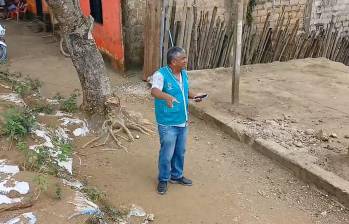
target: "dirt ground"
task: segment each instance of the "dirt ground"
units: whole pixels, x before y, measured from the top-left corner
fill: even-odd
[[[342,64],[320,58],[313,59],[296,60],[284,63],[265,64],[242,67],[240,93],[240,106],[231,106],[231,69],[223,69],[196,71],[191,74],[193,88],[202,91],[206,91],[210,94],[208,101],[203,107],[217,111],[226,117],[228,121],[244,124],[247,128],[257,136],[273,140],[290,150],[301,153],[305,152],[317,158],[316,163],[344,178],[349,180],[348,152],[349,140],[349,67]],[[318,133],[321,129],[323,132],[322,136]]]
[[[330,223],[345,224],[349,222],[349,211],[312,187],[305,184],[270,160],[246,146],[232,139],[214,126],[202,120],[192,117],[186,159],[186,176],[193,179],[194,185],[190,187],[170,185],[168,194],[161,196],[156,193],[157,160],[159,144],[157,135],[150,136],[140,135],[140,139],[128,145],[129,153],[122,151],[101,151],[102,148],[80,148],[86,141],[92,139],[95,135],[74,139],[75,153],[73,172],[76,177],[92,186],[96,186],[107,194],[109,200],[116,207],[128,207],[133,204],[143,207],[147,211],[155,214],[155,223],[167,224],[188,223],[196,224],[200,223],[275,224],[326,224]],[[43,33],[34,34],[25,24],[7,23],[8,33],[7,37],[10,51],[9,70],[23,73],[43,81],[43,95],[50,97],[57,92],[68,94],[75,88],[79,87],[77,76],[69,60],[60,56],[56,43],[48,43],[42,37]],[[147,86],[135,77],[127,78],[110,71],[110,76],[113,81],[113,85],[129,109],[140,112],[147,118],[154,121],[152,100],[149,95]],[[0,157],[17,158],[10,152],[1,152]],[[44,216],[45,206],[52,202],[39,206],[40,215]],[[213,88],[208,90],[211,99],[214,95]],[[201,105],[209,106],[211,102],[207,101]]]

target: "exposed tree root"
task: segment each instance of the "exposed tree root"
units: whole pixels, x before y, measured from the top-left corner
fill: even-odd
[[[111,138],[118,148],[122,149],[128,152],[127,148],[122,144],[122,141],[132,142],[136,139],[131,131],[136,131],[146,135],[150,135],[154,133],[154,125],[143,117],[140,113],[138,113],[131,111],[127,111],[126,108],[121,106],[120,98],[116,97],[113,97],[107,100],[106,105],[107,111],[106,120],[103,122],[100,135],[83,145],[82,148],[86,148],[88,146],[92,147],[90,148],[103,146],[107,144],[110,138]],[[98,142],[102,139],[105,139],[101,142]],[[93,146],[92,143],[96,143]],[[112,149],[107,151],[113,151]]]

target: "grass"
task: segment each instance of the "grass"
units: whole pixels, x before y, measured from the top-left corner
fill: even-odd
[[[80,90],[74,90],[74,92],[67,98],[65,98],[58,93],[54,98],[54,99],[58,100],[58,101],[60,105],[60,110],[71,113],[77,112],[78,111],[77,98],[80,96],[79,91]]]
[[[39,113],[52,114],[54,110],[53,106],[47,103],[41,102],[35,105],[32,105],[32,111],[35,113]]]
[[[99,217],[93,216],[89,219],[87,223],[99,223],[103,222],[110,223],[118,222],[122,220],[127,216],[127,212],[125,211],[119,210],[112,206],[108,201],[106,197],[107,197],[105,193],[94,187],[86,187],[82,189],[82,192],[85,193],[90,200],[99,205],[100,209],[104,215],[103,218]]]
[[[30,95],[34,93],[39,93],[39,90],[41,86],[41,82],[40,81],[36,79],[34,80],[30,78],[27,77],[23,80],[25,81],[18,81],[13,83],[12,89],[18,94],[23,97],[24,96]]]

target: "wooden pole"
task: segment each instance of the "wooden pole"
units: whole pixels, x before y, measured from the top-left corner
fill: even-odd
[[[235,39],[233,47],[231,53],[234,59],[233,62],[232,86],[232,104],[238,104],[239,102],[239,88],[240,74],[241,54],[242,31],[243,15],[243,1],[239,0],[237,7],[235,33]]]

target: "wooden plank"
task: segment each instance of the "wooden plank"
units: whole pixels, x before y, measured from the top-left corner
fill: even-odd
[[[234,56],[233,66],[232,81],[232,104],[238,104],[239,102],[239,93],[240,73],[241,53],[241,48],[242,28],[243,7],[243,1],[240,0],[238,3],[237,12],[237,24],[235,27],[236,30],[235,35],[235,41],[234,48],[232,52]]]
[[[228,57],[227,56],[230,52],[230,51],[232,44],[231,44],[233,41],[234,29],[233,29],[228,33],[226,34],[224,38],[224,42],[223,44],[224,48],[222,54],[221,61],[220,59],[219,67],[225,67],[226,63]]]
[[[163,51],[164,47],[164,41],[166,33],[166,15],[168,8],[168,1],[170,0],[162,0],[161,15],[160,35],[160,62],[159,60],[160,66],[162,66],[164,53]]]
[[[170,24],[170,29],[172,36],[172,37],[174,41],[175,33],[175,25],[176,13],[177,5],[176,0],[172,0],[172,7],[171,11]]]
[[[193,19],[192,34],[190,51],[189,62],[189,68],[192,70],[196,69],[197,56],[198,40],[198,18],[196,2],[194,2],[193,7]]]
[[[202,54],[203,58],[202,63],[203,61],[202,66],[204,68],[206,68],[208,57],[208,53],[210,46],[210,41],[212,37],[213,33],[213,31],[216,19],[218,7],[217,9],[216,5],[213,9],[211,17],[210,24],[208,28],[207,35],[205,35],[204,46]]]
[[[179,47],[183,47],[184,37],[185,33],[186,21],[187,18],[186,17],[187,14],[185,9],[186,9],[187,2],[186,1],[183,9],[182,12],[185,12],[184,16],[182,16],[181,22],[181,26],[179,28],[178,33],[179,31],[178,35],[177,46]]]
[[[161,13],[162,1],[156,0],[147,0],[146,5],[146,14],[144,44],[145,42],[144,51],[145,52],[144,57],[143,80],[145,80],[155,72],[159,68],[160,64],[160,55],[161,51],[160,47],[161,25]]]
[[[329,49],[330,41],[331,34],[334,27],[334,15],[332,15],[332,19],[331,20],[329,29],[327,33],[326,39],[326,43],[325,48],[322,55],[324,57],[328,56],[327,55],[327,53]]]
[[[179,45],[178,44],[179,34],[179,30],[180,30],[182,25],[181,22],[182,21],[176,21],[174,27],[173,37],[175,46]]]
[[[147,81],[147,77],[148,77],[151,71],[151,66],[152,64],[150,56],[152,53],[152,48],[150,48],[150,45],[152,37],[150,34],[151,25],[152,21],[151,20],[151,16],[150,16],[153,11],[152,10],[152,0],[147,0],[146,3],[146,9],[145,24],[144,43],[144,59],[143,72],[143,76],[142,80],[145,81]]]
[[[169,47],[170,43],[169,39],[170,23],[172,21],[170,21],[172,13],[172,0],[168,1],[165,1],[164,6],[165,11],[164,22],[165,20],[164,31],[163,47],[162,56],[162,66],[168,65],[167,64],[167,54]]]
[[[221,30],[221,25],[222,25],[220,17],[218,17],[216,21],[216,24],[213,30],[213,36],[212,34],[211,39],[209,42],[210,47],[209,48],[207,53],[207,57],[206,68],[213,68],[213,62],[214,58],[216,55],[216,50],[218,47],[220,38]]]
[[[192,32],[194,20],[193,12],[191,7],[188,7],[187,10],[187,21],[186,25],[185,38],[183,47],[187,53],[189,58],[189,56],[190,52],[189,52],[192,36]]]
[[[214,42],[212,51],[210,53],[209,68],[215,68],[216,60],[220,56],[221,48],[220,44],[221,42],[222,36],[225,26],[224,21],[220,22],[219,22],[217,29],[217,32],[213,42]],[[217,23],[219,20],[218,18]]]
[[[219,61],[223,54],[223,47],[224,39],[226,34],[227,28],[223,21],[222,24],[222,31],[220,35],[219,43],[217,51],[215,55],[214,65],[214,69],[215,68],[219,66]]]
[[[202,30],[200,36],[200,46],[198,60],[198,69],[202,69],[203,66],[202,66],[204,59],[204,51],[207,37],[208,33],[208,27],[209,29],[208,22],[209,24],[208,19],[209,12],[206,12],[204,15],[202,27]]]

